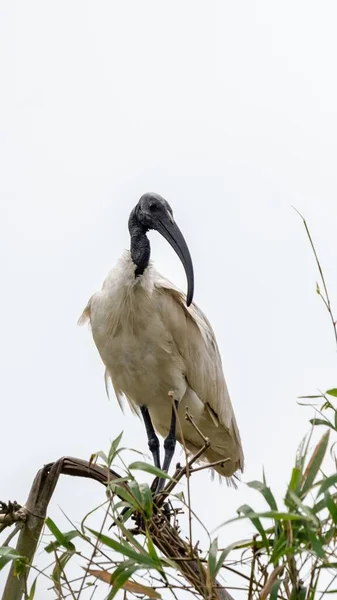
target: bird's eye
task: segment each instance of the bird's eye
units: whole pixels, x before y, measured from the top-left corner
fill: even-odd
[[[151,202],[149,205],[149,208],[152,213],[156,208],[156,204],[155,202]]]

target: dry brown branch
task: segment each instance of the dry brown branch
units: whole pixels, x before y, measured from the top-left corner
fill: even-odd
[[[14,513],[6,526],[19,521],[23,521],[16,548],[17,552],[27,558],[27,570],[15,577],[13,562],[1,600],[21,600],[25,592],[28,573],[36,551],[50,500],[61,474],[92,479],[104,485],[116,479],[120,479],[120,475],[111,469],[79,459],[70,457],[64,457],[55,462],[45,465],[36,475],[25,506],[19,509],[20,513],[20,518]],[[175,562],[177,569],[194,588],[198,592],[205,598],[212,600],[233,600],[232,596],[215,581],[211,599],[206,586],[206,571],[199,559],[197,551],[190,548],[180,537],[176,529],[168,521],[162,511],[158,510],[148,525],[148,530],[154,543],[166,558],[177,557],[190,559]],[[127,489],[127,483],[118,483]],[[180,469],[179,474],[184,473],[184,469]]]
[[[282,572],[285,566],[281,565],[274,569],[268,578],[268,579],[263,589],[261,590],[260,595],[260,600],[266,600],[271,591],[272,588],[277,579]]]

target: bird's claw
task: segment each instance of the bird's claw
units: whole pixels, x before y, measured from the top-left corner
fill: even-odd
[[[0,513],[6,515],[11,514],[17,511],[22,508],[16,501],[10,502],[12,501],[8,501],[8,503],[7,503],[0,501]]]

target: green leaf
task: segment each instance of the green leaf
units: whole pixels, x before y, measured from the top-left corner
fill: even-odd
[[[51,532],[52,532],[56,539],[58,543],[69,551],[73,552],[74,550],[75,552],[75,546],[67,539],[66,535],[61,532],[51,518],[47,517],[45,520],[45,523]]]
[[[28,598],[28,600],[34,600],[35,594],[36,589],[37,577],[36,577],[31,587],[30,592]]]
[[[317,426],[321,425],[329,427],[333,429],[334,429],[334,427],[332,423],[328,420],[327,419],[322,419],[314,418],[309,420],[309,421],[313,426]]]
[[[271,599],[269,600],[277,600],[280,587],[282,583],[282,580],[279,580],[279,579],[275,581],[271,589],[269,598]]]
[[[329,396],[337,397],[337,388],[333,388],[331,389],[326,391],[326,394],[331,395]]]
[[[212,584],[215,578],[215,572],[217,563],[218,543],[218,539],[216,538],[211,542],[208,555],[208,570],[211,584]]]
[[[303,483],[300,495],[301,498],[304,498],[310,489],[321,467],[326,451],[329,439],[329,432],[326,432],[318,443],[312,455],[305,472],[303,478]]]
[[[61,577],[64,572],[65,567],[67,563],[74,554],[75,553],[66,551],[60,556],[58,558],[52,573],[52,578],[54,582],[56,590],[60,593],[61,593]]]
[[[323,398],[323,395],[321,394],[317,395],[309,395],[299,396],[296,398],[301,399],[312,399]]]
[[[140,491],[142,496],[144,512],[144,516],[149,519],[150,519],[152,515],[153,505],[153,499],[150,487],[147,483],[145,483],[140,485]]]
[[[24,557],[19,554],[15,549],[7,546],[3,546],[5,547],[0,547],[0,571],[9,561],[20,559],[24,561]]]
[[[326,509],[326,502],[324,497],[323,499],[316,503],[312,508],[312,509],[314,513],[318,513],[323,510]],[[332,497],[336,503],[337,501],[337,493],[333,494],[332,493]]]
[[[109,485],[110,490],[114,493],[115,493],[124,500],[132,507],[136,510],[140,508],[141,508],[141,506],[137,500],[133,496],[124,486],[117,484],[119,483],[110,482]]]
[[[327,477],[322,483],[317,495],[318,496],[323,493],[333,485],[336,485],[337,483],[337,473],[334,474],[329,477]]]
[[[270,558],[270,562],[275,566],[277,566],[277,564],[281,557],[288,552],[289,552],[290,548],[289,547],[287,538],[284,532],[282,532],[282,533],[276,541],[275,541],[272,553]]]
[[[55,551],[60,545],[64,546],[65,545],[57,540],[56,540],[47,545],[44,549],[47,553],[51,553]],[[62,534],[64,537],[68,542],[72,539],[76,537],[81,537],[81,536],[80,532],[76,530],[73,530],[66,533]],[[75,546],[74,545],[74,550],[76,550]]]
[[[257,481],[252,481],[246,484],[248,485],[248,486],[260,492],[263,496],[269,505],[272,510],[278,510],[276,502],[270,488],[261,482]]]
[[[143,507],[143,498],[141,492],[140,487],[137,481],[133,480],[131,482],[130,480],[128,487],[131,494],[136,500],[138,504],[142,509]]]
[[[303,517],[305,515],[317,528],[319,525],[319,521],[316,516],[313,510],[308,506],[304,504],[301,500],[295,493],[290,490],[289,494],[295,505],[303,511],[304,515],[300,515]]]
[[[155,547],[152,540],[150,533],[147,530],[147,542],[149,554],[153,561],[157,564],[157,568],[161,574],[165,577],[164,575],[162,562],[161,561],[158,555]]]
[[[313,550],[317,557],[323,559],[325,558],[325,554],[320,538],[310,527],[311,526],[307,526],[306,531],[308,539]]]
[[[242,540],[233,543],[227,546],[221,553],[215,567],[214,572],[213,580],[216,578],[226,558],[230,552],[242,544],[246,544],[248,540]]]
[[[305,521],[312,522],[312,517],[310,518],[305,515],[301,515],[296,513],[287,512],[271,511],[264,511],[266,512],[257,513],[253,512],[249,514],[230,519],[224,522],[217,527],[216,527],[215,531],[219,529],[224,526],[234,522],[248,518],[262,518],[273,519],[277,521]]]
[[[110,469],[110,467],[116,455],[117,450],[123,435],[123,430],[112,442],[110,448],[107,459],[107,464]]]
[[[140,565],[147,567],[158,569],[158,564],[144,550],[144,553],[137,552],[127,544],[118,542],[107,536],[103,534],[89,528],[87,529],[104,544],[109,547],[118,552],[130,558]]]
[[[329,492],[326,489],[325,494],[326,505],[335,524],[337,525],[337,506],[333,499],[332,498]]]
[[[166,479],[172,479],[167,473],[158,468],[151,464],[146,463],[146,462],[137,461],[129,465],[129,469],[132,470],[140,470],[144,472],[147,472],[155,476]]]
[[[292,471],[291,479],[289,485],[288,490],[291,490],[296,493],[299,491],[301,485],[302,479],[302,474],[301,470],[297,467],[294,467]]]
[[[112,588],[106,600],[112,600],[125,582],[129,580],[139,567],[134,565],[129,567],[125,568],[118,573],[117,577],[112,576],[112,582],[113,580]],[[120,569],[120,567],[117,568]]]
[[[108,458],[106,454],[102,451],[98,451],[98,452],[92,454],[90,457],[89,463],[91,464],[95,459],[100,458],[101,458],[106,465],[108,465]]]
[[[246,517],[250,519],[252,523],[260,534],[263,541],[264,542],[266,551],[269,553],[269,544],[263,527],[260,520],[259,516],[255,514],[251,507],[248,505],[243,505],[236,511],[239,513],[243,513]]]
[[[300,586],[298,593],[298,600],[304,600],[306,599],[307,591],[307,587],[303,586]]]

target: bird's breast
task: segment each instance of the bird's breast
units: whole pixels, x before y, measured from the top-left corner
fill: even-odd
[[[145,404],[149,406],[162,398],[170,402],[168,392],[184,386],[184,363],[164,322],[156,305],[159,297],[141,288],[134,287],[131,292],[122,301],[117,292],[104,290],[93,297],[91,312],[91,323],[94,340],[103,361],[107,368],[114,387],[125,394],[132,402],[139,406]]]

